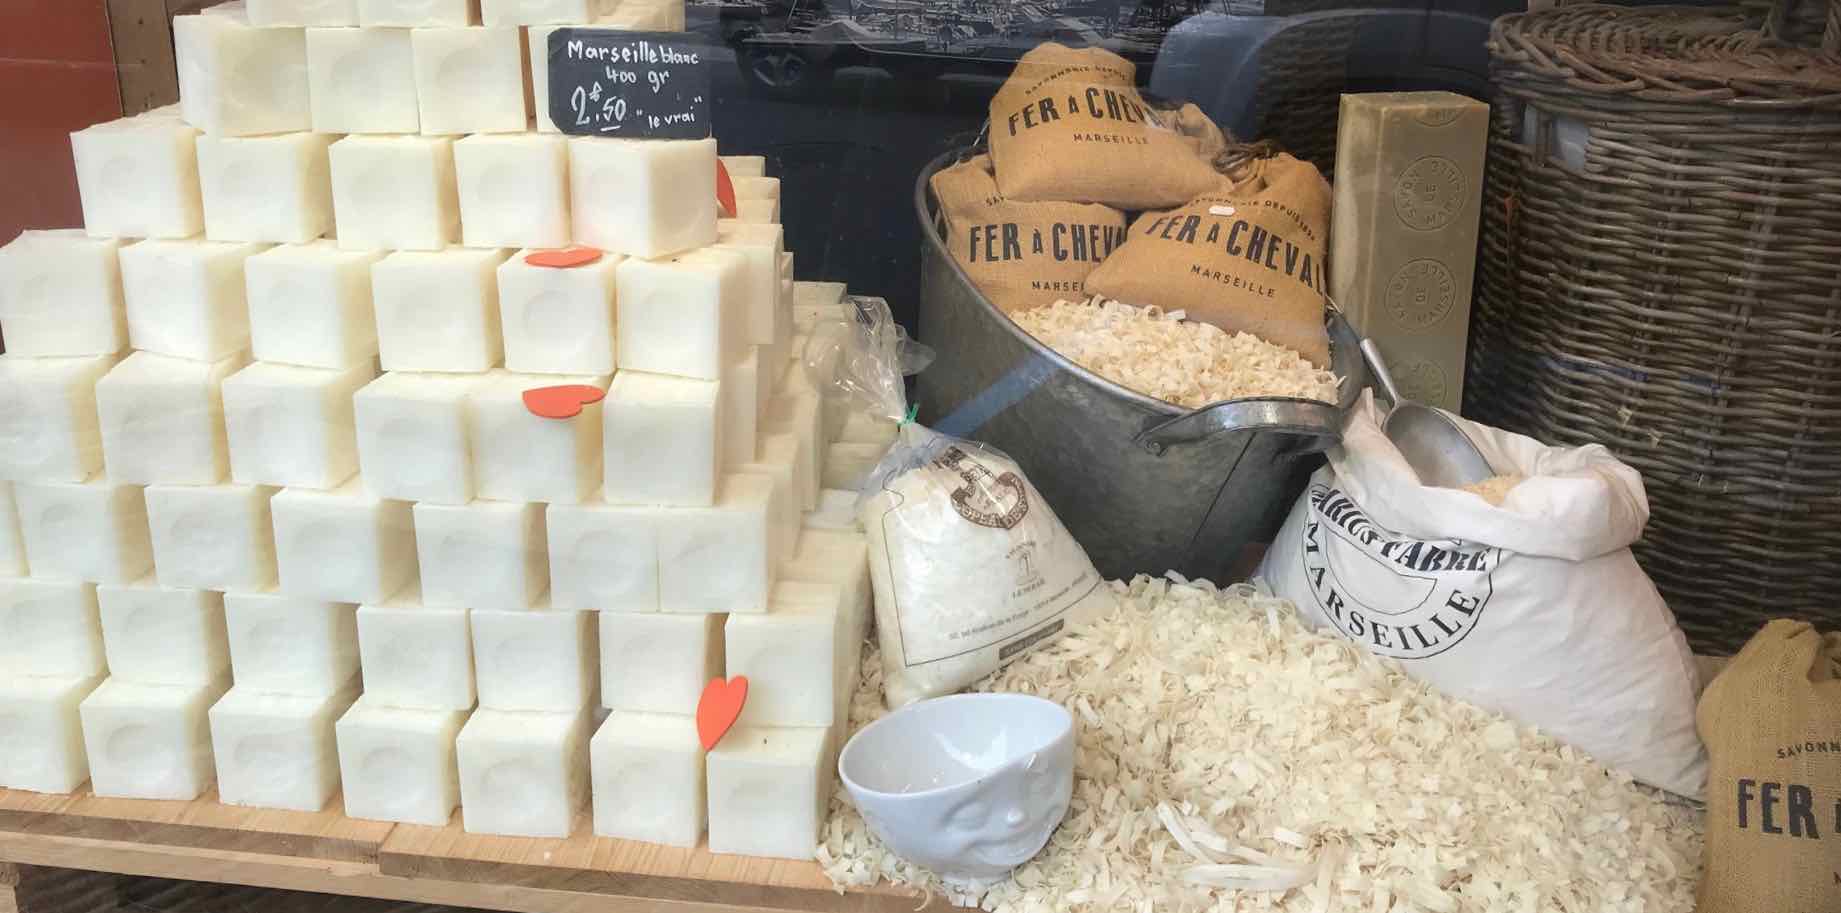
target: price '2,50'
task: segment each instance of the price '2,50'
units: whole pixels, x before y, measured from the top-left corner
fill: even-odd
[[[571,106],[576,115],[576,126],[590,126],[597,115],[600,121],[616,124],[623,122],[627,112],[627,103],[624,97],[616,96],[602,100],[603,91],[598,81],[590,91],[580,86],[576,87],[571,96]],[[597,101],[602,103],[598,111],[591,110],[590,105]]]

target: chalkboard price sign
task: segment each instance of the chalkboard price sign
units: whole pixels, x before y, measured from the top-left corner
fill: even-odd
[[[574,135],[638,138],[695,139],[711,137],[709,56],[706,48],[684,33],[623,31],[591,28],[559,28],[550,34],[548,51],[549,109],[553,121],[562,132]]]

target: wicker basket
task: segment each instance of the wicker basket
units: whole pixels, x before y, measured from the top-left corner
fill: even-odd
[[[1829,29],[1814,48],[1780,39],[1784,9],[1575,6],[1499,19],[1489,41],[1498,96],[1493,111],[1479,276],[1469,355],[1465,414],[1554,443],[1604,442],[1645,475],[1652,519],[1636,551],[1699,650],[1736,650],[1767,618],[1790,615],[1841,624],[1841,69]]]

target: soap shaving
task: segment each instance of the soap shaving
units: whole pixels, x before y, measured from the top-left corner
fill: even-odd
[[[1211,324],[1187,321],[1183,311],[1167,311],[1096,298],[1091,303],[1063,301],[1014,314],[1014,321],[1042,343],[1087,370],[1140,393],[1186,408],[1197,408],[1220,401],[1248,397],[1294,397],[1332,403],[1338,402],[1339,380],[1333,373],[1320,369],[1294,351],[1243,332],[1230,334]]]
[[[838,789],[817,858],[840,890],[890,881],[998,913],[1069,910],[1359,911],[1474,911],[1691,913],[1702,851],[1703,813],[1691,806],[1646,788],[1539,733],[1416,683],[1396,663],[1302,628],[1291,605],[1245,583],[1224,589],[1172,575],[1113,584],[1121,605],[1113,614],[1005,667],[975,689],[1035,694],[1067,705],[1080,722],[1076,780],[1070,812],[1042,854],[981,895],[955,895],[933,876],[886,851]],[[853,731],[882,715],[880,659],[870,650],[850,720]]]
[[[1518,474],[1505,474],[1496,476],[1468,485],[1460,486],[1459,490],[1477,494],[1492,506],[1502,506],[1509,492],[1525,480],[1525,476]]]

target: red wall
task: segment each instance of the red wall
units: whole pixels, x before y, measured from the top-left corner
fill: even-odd
[[[81,213],[68,138],[71,131],[121,115],[121,103],[104,0],[0,0],[0,245],[8,242],[24,228],[80,227]]]

